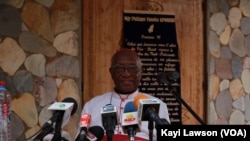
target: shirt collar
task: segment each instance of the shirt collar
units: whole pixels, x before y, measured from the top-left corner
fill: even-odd
[[[134,99],[134,98],[138,93],[138,88],[136,91],[130,94],[125,95],[119,94],[114,91],[113,90],[112,96],[113,94],[113,98],[118,99],[124,98],[125,99]]]

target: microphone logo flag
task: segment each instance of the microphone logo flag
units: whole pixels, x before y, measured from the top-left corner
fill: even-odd
[[[80,127],[88,127],[90,125],[91,119],[91,115],[89,114],[83,114],[80,119]]]
[[[87,139],[90,141],[96,141],[97,139],[97,137],[93,134],[91,132],[87,132]]]
[[[124,126],[138,124],[137,117],[138,117],[138,113],[136,112],[131,112],[127,113],[124,113],[122,116],[122,126]]]
[[[150,120],[146,117],[146,113],[148,109],[149,108],[153,109],[157,114],[159,111],[160,102],[156,99],[140,99],[139,101],[138,112],[138,116],[139,120],[144,121]]]
[[[116,112],[116,107],[110,104],[109,104],[105,106],[101,109],[101,113],[107,113],[112,112]]]
[[[159,101],[155,99],[142,99],[141,101],[140,99],[140,104],[159,104]]]
[[[68,123],[70,119],[71,113],[71,112],[73,108],[74,103],[66,102],[57,102],[53,103],[50,107],[49,105],[48,110],[60,111],[64,111],[64,113],[62,123],[62,127]]]

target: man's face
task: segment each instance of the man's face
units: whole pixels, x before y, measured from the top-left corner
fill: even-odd
[[[117,93],[124,94],[129,94],[137,90],[138,86],[140,82],[141,76],[141,69],[137,64],[137,58],[135,55],[129,54],[119,54],[116,58],[111,68],[110,69],[110,73],[115,85],[115,90]]]

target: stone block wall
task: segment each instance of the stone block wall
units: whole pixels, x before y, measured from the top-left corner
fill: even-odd
[[[207,114],[208,124],[250,124],[250,60],[250,0],[208,0],[207,3],[207,60],[208,83],[209,81]]]
[[[74,138],[81,109],[82,95],[80,90],[81,84],[81,33],[81,7],[80,0],[6,0],[0,2],[0,79],[6,80],[7,88],[10,92],[12,96],[12,113],[11,117],[12,131],[14,139],[18,141],[25,141],[31,136],[35,134],[47,120],[51,117],[53,112],[46,109],[55,101],[61,101],[68,97],[74,98],[78,104],[77,112],[71,116],[69,123],[62,129],[67,132]]]

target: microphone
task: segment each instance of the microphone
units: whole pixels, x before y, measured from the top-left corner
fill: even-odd
[[[125,129],[124,132],[128,134],[129,138],[129,141],[134,141],[134,137],[136,133],[136,131],[139,127],[138,126],[138,117],[137,110],[136,110],[134,105],[132,101],[128,102],[125,106],[124,110],[124,114],[122,116],[122,123],[121,123],[123,128]]]
[[[167,83],[167,84],[177,81],[180,77],[180,76],[179,72],[173,71],[171,72],[162,72],[158,73],[156,78],[159,83]]]
[[[82,114],[80,120],[80,132],[76,140],[77,141],[84,141],[86,138],[87,131],[89,127],[91,120],[91,115],[89,114]]]
[[[180,75],[179,73],[174,71],[174,72],[167,73],[163,72],[158,73],[157,78],[156,78],[158,82],[158,83],[162,84],[167,83],[165,84],[170,84],[170,82],[173,82],[177,80],[178,78],[179,80]],[[172,89],[171,91],[175,97],[179,102],[179,103],[184,105],[188,110],[202,125],[206,125],[205,123],[195,112],[181,97],[177,92],[177,89],[171,86],[171,85],[167,85]]]
[[[149,99],[148,96],[142,94],[138,94],[134,99],[134,103],[136,108],[137,108],[138,112],[138,116],[139,120],[144,121],[153,121],[158,125],[167,125],[170,123],[167,123],[161,119],[158,115],[160,106],[160,102],[156,99]]]
[[[56,102],[49,107],[48,109],[51,110],[55,110],[55,112],[54,112],[52,117],[42,126],[42,129],[45,129],[51,126],[52,126],[53,123],[59,120],[63,119],[63,121],[62,126],[66,124],[69,120],[70,119],[70,115],[73,115],[76,111],[78,107],[77,101],[72,98],[68,97],[69,98],[65,98],[62,102]]]
[[[102,127],[98,126],[93,126],[89,128],[89,132],[87,132],[86,141],[101,141],[104,136],[104,129]]]
[[[102,124],[106,131],[107,136],[109,141],[113,140],[112,139],[113,134],[114,135],[115,126],[117,125],[117,111],[115,106],[111,104],[109,104],[105,105],[102,109],[101,107]]]
[[[70,120],[70,115],[72,115],[76,112],[78,105],[76,101],[72,98],[66,98],[61,102],[56,102],[49,107],[48,109],[51,110],[55,110],[52,117],[46,122],[44,124],[41,128],[41,131],[39,135],[38,134],[34,140],[42,140],[45,136],[51,132],[53,132],[54,128],[52,126],[54,122],[62,123],[61,122],[62,118],[63,120],[62,126],[69,122],[69,118]],[[60,130],[55,133],[60,132],[61,125],[59,129],[57,127],[57,130]],[[60,125],[62,124],[57,124]],[[60,134],[62,133],[57,133]]]

